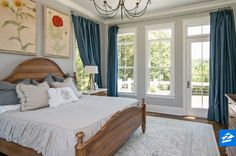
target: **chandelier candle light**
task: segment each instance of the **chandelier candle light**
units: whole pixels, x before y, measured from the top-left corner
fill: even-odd
[[[132,1],[130,0],[119,0],[117,5],[116,6],[112,6],[108,1],[109,0],[103,0],[103,2],[99,2],[102,0],[90,0],[93,1],[95,7],[98,12],[102,15],[107,17],[108,18],[114,18],[118,13],[120,9],[121,17],[122,20],[124,15],[128,18],[131,19],[137,17],[141,17],[145,13],[149,3],[150,4],[151,4],[151,0],[144,0],[142,1],[146,1],[144,8],[141,8],[140,5],[142,0],[136,0],[136,2],[134,2],[134,6],[132,8],[128,8],[126,3],[124,2],[128,1]],[[114,0],[110,0],[112,1]]]
[[[85,69],[85,72],[89,74],[89,79],[88,88],[91,92],[91,90],[95,90],[96,89],[95,84],[95,74],[98,74],[98,67],[97,66],[89,65],[90,66],[85,66],[84,71]]]

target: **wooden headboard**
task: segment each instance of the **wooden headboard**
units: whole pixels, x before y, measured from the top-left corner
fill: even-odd
[[[3,81],[14,83],[18,80],[27,79],[34,79],[38,81],[39,82],[41,82],[43,79],[48,73],[52,73],[59,76],[65,77],[65,74],[57,64],[53,61],[47,58],[34,58],[25,61],[18,65],[12,73],[6,78]]]

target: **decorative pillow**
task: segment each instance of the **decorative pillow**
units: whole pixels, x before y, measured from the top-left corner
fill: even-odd
[[[31,85],[31,79],[24,79],[16,81],[16,84],[23,83],[24,84]]]
[[[54,82],[62,82],[66,79],[64,77],[58,76],[54,74],[50,73],[48,73],[46,77],[45,77],[43,81],[47,81],[50,85]]]
[[[16,90],[16,84],[8,83],[9,82],[0,81],[0,106],[7,105],[14,105],[19,104],[19,101],[17,97]]]
[[[38,85],[40,83],[38,82],[34,79],[32,79],[31,82],[32,85]]]
[[[33,110],[46,107],[48,106],[48,92],[49,86],[47,82],[42,82],[44,83],[41,83],[36,86],[32,85],[18,84],[16,87],[16,91],[18,96],[20,100],[21,106],[21,111],[26,111]]]
[[[48,82],[48,84],[52,84],[54,82],[53,75],[50,73],[46,74],[48,75],[42,80]]]
[[[74,92],[77,97],[80,98],[82,94],[83,93],[79,92],[72,79],[73,78],[67,78],[63,81],[65,82],[59,83],[61,82],[53,82],[51,85],[55,88],[70,87]]]
[[[67,104],[75,101],[79,99],[78,98],[74,93],[73,90],[69,87],[65,87],[61,88],[52,88],[48,89],[49,101],[49,105],[50,107],[54,107],[58,106],[62,104]]]
[[[54,81],[55,82],[62,82],[66,79],[64,78],[63,77],[52,74]]]
[[[17,84],[22,83],[30,85],[31,84],[36,85],[39,83],[35,80],[25,79],[26,80],[21,80],[17,81],[16,84],[11,83],[6,82],[4,81],[0,81],[0,106],[7,105],[15,105],[20,103],[18,98],[17,97],[16,89],[16,85]]]

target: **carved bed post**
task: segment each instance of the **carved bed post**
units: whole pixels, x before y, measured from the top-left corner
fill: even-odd
[[[141,103],[142,107],[142,112],[143,110],[142,115],[142,132],[145,133],[146,129],[146,103],[144,98],[142,98],[142,105]]]
[[[77,139],[77,143],[78,142],[75,149],[76,149],[76,156],[86,156],[86,148],[85,147],[87,146],[85,146],[83,141],[85,140],[83,140],[85,135],[84,132],[78,132],[76,135]]]

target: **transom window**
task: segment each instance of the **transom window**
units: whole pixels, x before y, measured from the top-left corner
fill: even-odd
[[[122,30],[123,29],[119,30],[118,39],[118,70],[119,68],[118,77],[118,92],[121,92],[132,93],[136,92],[136,88],[135,65],[135,61],[136,41],[136,34],[134,29],[126,29]]]
[[[209,25],[204,25],[190,26],[187,28],[187,35],[190,36],[199,35],[210,34],[210,25],[208,24]]]
[[[173,46],[174,42],[173,38],[174,24],[163,24],[165,25],[160,25],[150,26],[146,27],[147,43],[147,61],[148,63],[146,71],[147,83],[146,81],[147,90],[147,94],[158,95],[174,95],[174,86],[173,77],[174,73],[173,64],[174,59],[173,58]]]

